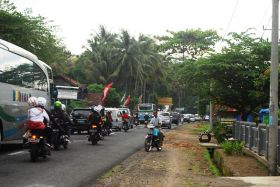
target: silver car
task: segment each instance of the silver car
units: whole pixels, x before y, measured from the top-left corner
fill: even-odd
[[[170,113],[168,112],[161,112],[157,115],[161,118],[162,124],[161,126],[164,127],[168,127],[166,128],[171,129],[171,120]]]

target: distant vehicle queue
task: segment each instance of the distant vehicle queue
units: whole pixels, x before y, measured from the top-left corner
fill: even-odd
[[[38,59],[35,55],[15,45],[0,39],[0,85],[1,89],[0,96],[0,146],[4,143],[23,143],[24,147],[29,147],[31,161],[36,161],[38,157],[46,158],[52,149],[59,149],[62,145],[66,150],[70,141],[70,134],[86,132],[89,141],[94,145],[106,136],[110,135],[113,129],[119,131],[123,130],[126,132],[135,125],[143,124],[150,129],[145,141],[145,150],[150,151],[152,147],[156,146],[160,151],[164,135],[158,128],[163,127],[170,129],[172,123],[189,122],[202,119],[197,115],[184,114],[183,117],[179,113],[158,111],[156,105],[152,103],[146,103],[138,104],[137,112],[132,115],[130,109],[125,107],[117,108],[105,108],[100,105],[87,108],[74,108],[68,116],[64,104],[57,100],[58,93],[53,81],[53,77],[52,68],[42,61]],[[157,142],[154,145],[153,141]]]

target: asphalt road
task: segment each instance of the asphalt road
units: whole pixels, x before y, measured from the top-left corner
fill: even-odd
[[[87,186],[103,173],[119,163],[133,153],[143,147],[144,143],[144,138],[147,130],[141,126],[131,129],[127,133],[123,132],[115,132],[111,135],[106,137],[103,141],[99,141],[98,145],[92,145],[87,140],[86,135],[71,135],[71,141],[72,141],[67,150],[53,151],[51,156],[46,159],[39,159],[36,163],[31,162],[28,150],[19,148],[19,146],[10,146],[5,148],[0,153],[0,187],[24,187],[50,187],[54,186],[65,187]]]

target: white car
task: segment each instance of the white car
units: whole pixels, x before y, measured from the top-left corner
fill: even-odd
[[[168,112],[159,112],[158,115],[159,118],[161,118],[162,124],[161,126],[164,127],[168,127],[166,128],[171,129],[171,120],[170,113]]]
[[[105,108],[106,113],[108,111],[112,112],[111,113],[112,119],[113,120],[112,123],[112,128],[120,131],[122,127],[122,118],[120,116],[120,112],[121,114],[120,110],[117,109],[119,108]]]
[[[195,121],[201,121],[202,119],[200,115],[198,114],[196,114],[194,115]]]

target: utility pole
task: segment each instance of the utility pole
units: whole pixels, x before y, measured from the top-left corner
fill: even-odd
[[[271,51],[271,55],[270,78],[270,96],[269,107],[270,111],[269,118],[269,133],[268,156],[268,163],[269,175],[272,176],[276,176],[277,174],[277,151],[278,129],[278,65],[279,67],[278,60],[278,29],[279,25],[278,21],[279,17],[279,0],[272,0],[272,28]]]
[[[209,108],[210,112],[209,110],[210,114],[210,118],[208,119],[210,119],[210,123],[209,128],[210,131],[213,130],[213,102],[214,101],[210,100],[210,107],[209,105],[210,109]],[[212,94],[213,89],[212,86],[213,88],[213,84],[211,81],[210,86],[210,93]]]

